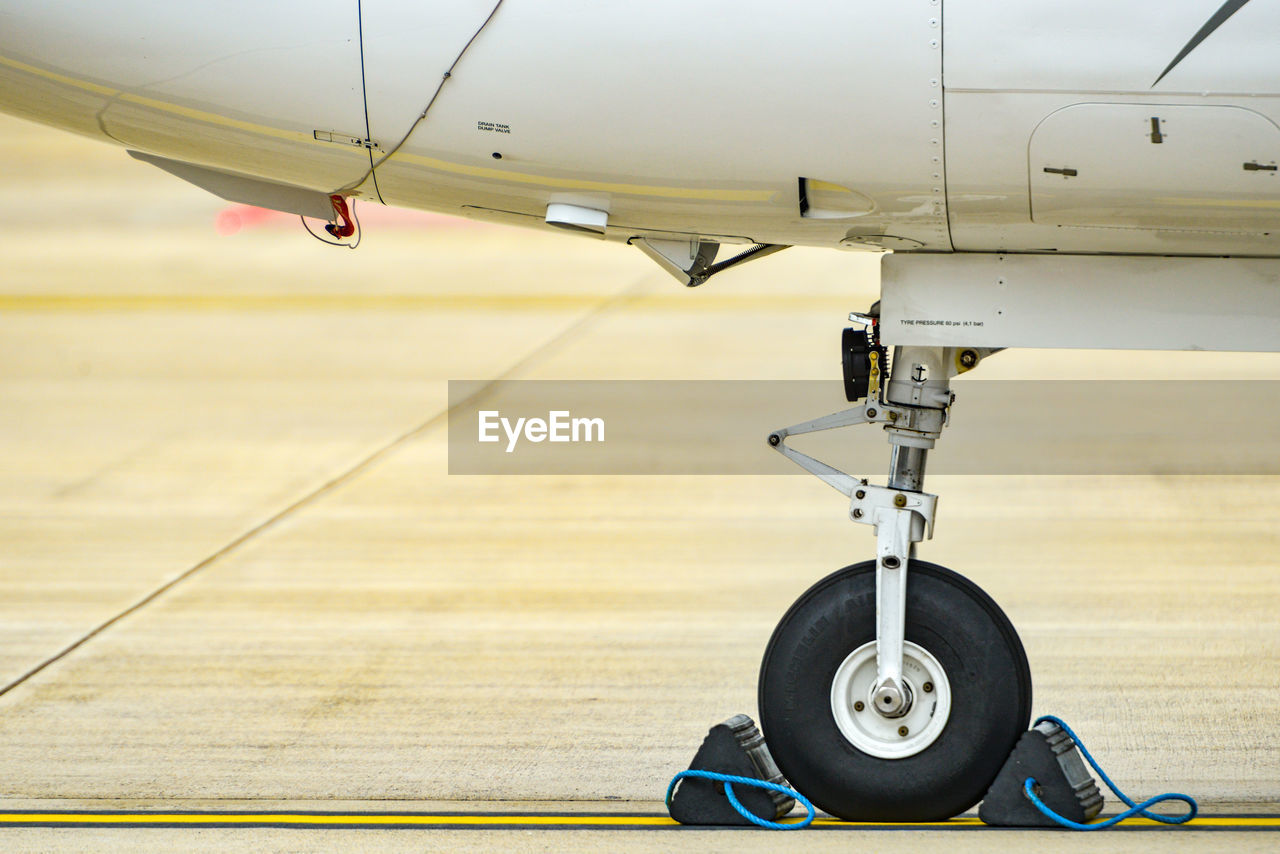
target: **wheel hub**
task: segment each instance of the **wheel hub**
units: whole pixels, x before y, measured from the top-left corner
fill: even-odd
[[[885,717],[894,718],[903,717],[910,712],[913,702],[913,694],[909,685],[905,682],[899,685],[891,682],[883,684],[878,688],[873,688],[871,700],[871,705],[874,710]]]
[[[860,751],[879,758],[898,759],[918,754],[934,742],[945,727],[951,708],[951,692],[945,671],[928,651],[908,640],[903,647],[903,678],[901,703],[884,704],[898,707],[890,716],[879,711],[883,690],[877,691],[876,643],[872,641],[851,652],[837,670],[831,686],[831,707],[836,724],[846,739]]]

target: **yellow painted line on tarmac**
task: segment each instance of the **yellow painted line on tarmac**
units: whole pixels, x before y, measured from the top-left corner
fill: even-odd
[[[354,827],[404,826],[624,826],[645,827],[678,826],[674,820],[664,816],[639,817],[631,816],[473,815],[325,814],[269,813],[96,813],[14,813],[0,814],[0,825],[8,824],[179,825],[213,826],[230,824],[245,825],[349,826]]]
[[[236,826],[284,826],[338,828],[420,827],[447,828],[523,827],[566,828],[578,827],[632,829],[681,827],[673,819],[660,815],[459,814],[233,812],[106,812],[93,811],[39,812],[0,812],[0,825],[49,826],[186,826],[199,827]],[[887,829],[910,830],[959,830],[985,827],[977,817],[961,817],[941,822],[911,823],[860,823],[821,818],[813,823],[817,829],[862,830]],[[1232,817],[1201,817],[1184,827],[1205,830],[1280,830],[1280,816],[1236,816]],[[1170,827],[1150,820],[1134,820],[1122,826],[1133,829]]]

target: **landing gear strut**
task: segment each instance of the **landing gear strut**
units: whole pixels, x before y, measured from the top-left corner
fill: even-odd
[[[791,607],[776,629],[764,656],[759,683],[760,722],[778,766],[792,784],[828,813],[850,820],[919,821],[947,819],[979,801],[1030,720],[1031,682],[1025,653],[1014,629],[999,607],[974,584],[945,568],[915,559],[915,544],[932,535],[937,496],[922,492],[926,458],[948,420],[951,378],[972,368],[993,349],[897,347],[891,369],[878,337],[878,317],[872,314],[850,316],[866,324],[866,331],[845,330],[846,391],[851,399],[866,394],[864,405],[773,432],[769,445],[850,498],[850,520],[876,528],[876,559],[846,567],[813,586]],[[882,424],[892,448],[888,486],[874,486],[786,446],[788,436],[865,423]]]

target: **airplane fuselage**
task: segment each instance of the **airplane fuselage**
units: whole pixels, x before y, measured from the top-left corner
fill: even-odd
[[[485,219],[542,226],[553,203],[604,212],[609,239],[704,237],[715,241],[944,252],[1033,252],[1280,256],[1280,3],[1171,0],[1159,9],[1093,0],[833,2],[563,3],[528,0],[236,2],[211,6],[136,0],[65,4],[36,0],[0,0],[0,110],[107,140],[133,150],[268,182]]]

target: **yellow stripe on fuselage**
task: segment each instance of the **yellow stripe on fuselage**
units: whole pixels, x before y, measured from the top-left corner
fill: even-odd
[[[554,177],[469,165],[408,153],[396,153],[394,159],[457,175],[544,187],[551,190],[596,191],[648,197],[733,202],[767,202],[776,194],[771,190],[737,190],[718,188],[696,188],[633,184]],[[329,146],[333,143],[316,140],[312,132],[293,131],[245,121],[141,95],[44,69],[0,55],[0,64],[38,77],[105,97],[204,123],[304,144]]]

